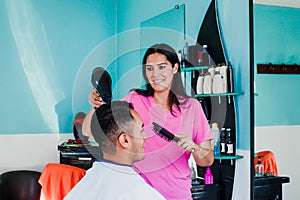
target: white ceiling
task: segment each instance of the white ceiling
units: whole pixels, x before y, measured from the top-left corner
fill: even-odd
[[[293,7],[300,8],[300,0],[254,0],[253,2],[256,4],[262,4],[271,5],[280,6]]]

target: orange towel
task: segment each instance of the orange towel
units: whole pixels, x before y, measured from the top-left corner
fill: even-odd
[[[68,165],[62,164],[53,163],[49,163],[44,168],[40,178],[39,181],[42,187],[41,192],[41,200],[62,200],[66,195],[81,179],[85,174],[86,172],[85,170],[80,168]]]
[[[261,162],[264,166],[264,171],[265,173],[273,175],[278,176],[278,171],[276,162],[275,157],[273,153],[274,152],[268,151],[261,151],[260,153],[259,151],[254,159],[254,165],[256,165],[258,161],[258,157],[261,157]]]

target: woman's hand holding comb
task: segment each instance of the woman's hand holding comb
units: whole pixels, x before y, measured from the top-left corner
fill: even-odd
[[[189,136],[181,134],[176,134],[175,136],[179,138],[180,140],[176,143],[177,145],[178,146],[182,148],[183,150],[191,152],[194,152],[197,147],[197,143],[196,145]]]

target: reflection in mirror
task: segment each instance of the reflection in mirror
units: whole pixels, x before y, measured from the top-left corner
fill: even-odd
[[[147,48],[148,48],[154,44],[161,43],[165,43],[169,45],[175,49],[175,50],[182,49],[185,39],[185,5],[184,4],[180,5],[176,5],[171,9],[163,13],[146,20],[141,23],[140,40],[140,54],[141,62]]]
[[[234,96],[209,96],[207,97],[198,97],[198,100],[201,102],[202,106],[206,112],[206,115],[211,125],[215,123],[221,132],[220,141],[223,137],[222,143],[229,140],[233,140],[233,151],[231,155],[236,156],[236,124],[235,101]],[[213,62],[209,64],[215,66],[225,66],[228,64],[225,57],[221,34],[218,21],[218,12],[215,0],[212,0],[207,10],[199,31],[197,41],[198,45],[202,46],[207,45],[207,50]],[[226,160],[226,154],[221,149],[221,154],[215,154],[215,161],[211,167],[211,169],[214,175],[214,179],[215,183],[225,186],[225,193],[221,193],[222,199],[231,199],[232,195],[235,173],[236,159]],[[199,173],[204,174],[206,169],[202,167],[198,167]],[[196,78],[203,73],[207,73],[205,70],[203,71],[196,71]],[[230,130],[231,139],[228,139],[228,130]],[[192,82],[195,89],[196,80]]]
[[[213,172],[215,178],[216,184],[220,183],[218,179],[224,179],[220,187],[224,190],[220,191],[222,198],[229,199],[234,195],[235,197],[247,194],[243,191],[249,192],[247,169],[248,171],[249,161],[242,156],[246,155],[247,157],[249,148],[248,131],[247,127],[249,123],[248,119],[247,100],[245,97],[237,97],[239,101],[236,101],[237,109],[238,114],[245,118],[235,121],[235,109],[230,109],[231,114],[227,113],[227,102],[234,108],[234,97],[228,97],[226,93],[223,97],[217,95],[213,98],[214,104],[219,105],[219,100],[226,105],[221,108],[215,109],[223,113],[219,115],[214,112],[214,117],[208,119],[219,120],[220,127],[227,126],[229,123],[231,128],[236,128],[236,122],[239,129],[239,135],[237,139],[239,140],[238,149],[242,154],[240,157],[236,156],[221,156],[217,157],[215,164],[221,166],[220,168],[216,167]],[[141,23],[141,55],[143,55],[146,48],[156,43],[166,42],[172,46],[177,50],[183,50],[187,40],[189,47],[198,44],[195,40],[190,41],[185,35],[185,30],[179,29],[169,26],[181,21],[184,25],[178,28],[185,26],[184,15],[178,19],[181,13],[177,13],[171,17],[167,15],[173,12],[178,12],[178,7],[166,12],[160,15],[156,16]],[[240,14],[241,9],[231,9],[242,5],[243,15],[248,12],[248,7],[244,3],[236,5],[236,2],[230,1],[226,1],[226,3],[221,2],[218,6],[222,12],[227,14],[227,18],[220,21],[227,25],[228,20],[236,26],[245,33],[242,38],[245,38],[245,43],[242,41],[244,49],[240,49],[241,41],[237,42],[232,38],[232,34],[225,25],[223,27],[227,32],[228,45],[233,46],[235,50],[230,49],[227,53],[230,60],[232,58],[237,74],[244,79],[238,81],[244,83],[237,86],[237,91],[248,92],[247,84],[248,76],[249,64],[245,55],[248,55],[247,49],[248,29],[246,18],[237,18],[234,12],[227,13],[227,11],[238,10]],[[211,48],[210,53],[214,62],[221,63],[226,63],[222,41],[218,24],[218,20],[216,8],[216,0],[209,0],[207,5],[210,5],[208,13],[202,23],[203,27],[200,29],[198,45],[203,45],[206,43]],[[184,71],[186,84],[185,85],[188,93],[188,84],[194,85],[192,81],[192,77],[196,78],[198,74],[191,72],[187,66]],[[205,15],[206,11],[201,10],[200,17]],[[170,23],[163,25],[164,21],[169,21],[172,19]],[[234,116],[232,119],[226,120],[229,115]],[[210,22],[205,21],[213,16]],[[240,34],[234,34],[234,37],[238,37]],[[200,168],[197,174],[201,176]],[[217,32],[211,33],[212,29]],[[246,174],[237,173],[241,171]],[[214,42],[219,42],[216,46]],[[201,72],[201,68],[197,73]],[[197,100],[201,100],[202,96]],[[193,62],[188,63],[193,65]],[[224,189],[226,185],[226,192]],[[190,88],[193,89],[195,92],[195,88]],[[212,106],[207,107],[212,108]]]
[[[144,21],[141,24],[141,55],[143,55],[147,48],[157,43],[164,43],[168,44],[177,50],[182,48],[184,44],[185,36],[185,5],[184,4],[180,5],[175,5],[174,8],[167,11],[161,14]]]
[[[224,48],[223,46],[219,28],[218,16],[216,6],[216,1],[213,0],[210,4],[208,9],[206,13],[200,29],[197,40],[197,43],[203,46],[203,45],[207,45],[207,50],[213,60],[216,64],[221,63],[227,63],[226,60],[224,52]]]
[[[265,64],[269,63],[278,64],[300,64],[300,58],[299,54],[300,48],[300,41],[299,36],[300,28],[299,24],[300,14],[300,8],[291,7],[254,4],[254,48],[255,55],[254,60],[255,84],[256,88],[255,105],[255,152],[271,151],[275,163],[280,177],[287,177],[291,179],[291,183],[282,185],[283,190],[278,195],[284,199],[294,199],[298,194],[298,190],[300,183],[300,175],[296,159],[298,156],[298,146],[300,127],[299,107],[300,99],[300,94],[296,88],[300,83],[299,75],[285,74],[257,74],[257,64]],[[265,172],[274,174],[277,170],[269,170],[269,164],[265,163]],[[284,182],[289,182],[285,178]],[[256,196],[261,194],[255,193]]]

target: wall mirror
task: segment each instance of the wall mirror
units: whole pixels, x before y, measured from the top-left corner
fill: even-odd
[[[166,11],[165,12],[150,18],[142,22],[141,21],[140,40],[140,62],[142,63],[143,56],[147,48],[148,48],[154,44],[160,43],[164,43],[168,44],[176,50],[180,49],[183,47],[186,36],[185,35],[186,28],[185,27],[185,5],[184,4],[180,5],[174,5],[174,8]]]
[[[188,13],[184,13],[184,5],[173,8],[161,14],[146,20],[141,23],[141,60],[146,48],[155,43],[165,42],[170,44],[177,50],[182,50],[187,41],[189,45],[201,44],[202,45],[207,44],[210,48],[209,52],[216,63],[227,62],[227,57],[233,62],[235,67],[237,80],[236,91],[242,92],[249,94],[248,82],[249,78],[249,49],[247,45],[249,45],[249,25],[248,21],[249,3],[233,1],[226,2],[211,0],[205,2],[208,4],[201,8],[201,12],[190,19]],[[250,158],[248,157],[250,148],[250,134],[248,130],[249,124],[248,112],[249,102],[249,95],[242,95],[237,97],[238,99],[236,106],[239,120],[235,121],[235,118],[226,121],[224,117],[237,114],[233,112],[226,113],[221,115],[215,114],[215,118],[219,117],[222,125],[236,127],[239,134],[237,137],[238,142],[237,149],[239,149],[238,154],[242,153],[241,159],[239,159],[239,165],[236,169],[235,161],[236,157],[227,160],[222,158],[216,162],[222,163],[214,172],[216,177],[223,179],[227,176],[234,176],[235,180],[228,179],[228,194],[223,193],[222,196],[229,200],[234,194],[234,198],[250,196],[250,185],[249,181],[250,175]],[[188,21],[194,21],[195,18],[200,18],[199,28],[197,30],[197,34],[194,38],[194,40],[190,39],[186,33],[185,27]],[[215,110],[227,110],[223,107],[234,107],[234,97],[229,97],[225,95],[225,97],[207,97],[213,100],[215,104],[219,105],[218,101],[226,102],[229,98],[231,103]],[[184,79],[187,91],[192,91],[193,85],[193,78],[197,77],[198,73],[184,73]],[[245,48],[241,49],[241,41],[237,42],[234,37],[241,37]],[[231,28],[238,27],[240,31],[232,34]],[[170,15],[174,20],[170,23]],[[220,33],[225,34],[220,37]],[[151,31],[156,32],[153,35]],[[249,169],[249,175],[246,173]],[[204,98],[199,98],[200,101]],[[221,43],[225,41],[226,44]]]
[[[291,182],[282,185],[282,199],[293,199],[297,194],[297,187],[300,183],[300,179],[294,155],[297,157],[298,152],[297,148],[298,144],[300,118],[298,114],[300,99],[300,93],[295,89],[300,83],[299,74],[287,74],[259,73],[257,69],[257,64],[277,64],[281,65],[300,64],[299,47],[299,34],[300,28],[299,24],[300,10],[298,5],[298,8],[282,5],[271,5],[255,3],[253,7],[254,43],[254,69],[255,89],[254,93],[255,115],[255,152],[267,151],[271,151],[275,159],[278,172],[278,176],[289,177]]]
[[[223,43],[225,40],[226,34],[223,33],[222,27],[228,27],[228,24],[220,24],[223,22],[222,15],[224,18],[221,2],[212,0],[207,10],[198,34],[197,43],[202,46],[207,45],[207,49],[213,61],[213,65],[217,66],[228,65],[228,59],[232,59],[227,46],[226,49]],[[237,141],[242,137],[238,127],[241,125],[236,110],[236,97],[233,95],[218,96],[210,95],[207,98],[200,95],[198,99],[202,104],[203,109],[208,108],[206,113],[209,120],[210,124],[217,123],[219,130],[226,129],[226,130],[231,129],[234,140]],[[237,171],[236,167],[239,159],[242,158],[235,150],[230,160],[229,157],[218,154],[215,154],[215,161],[211,167],[215,179],[219,184],[224,186],[223,193],[221,191],[221,199],[235,199],[238,195],[234,197],[234,193],[236,193],[236,183],[240,181],[241,177],[236,176]],[[199,172],[203,174],[205,173],[205,169],[200,167]],[[202,73],[204,72],[200,72],[196,73],[196,77]],[[234,144],[234,150],[238,147]],[[235,70],[239,70],[237,65]],[[227,55],[224,54],[227,49]],[[231,91],[232,92],[236,92],[239,90]],[[246,177],[241,178],[246,180]],[[196,81],[194,81],[195,86]],[[225,11],[229,11],[230,9]]]
[[[11,134],[26,133],[16,141],[12,138],[17,147],[26,151],[12,151],[10,158],[19,158],[7,160],[10,166],[31,166],[35,165],[39,167],[48,160],[57,157],[56,146],[61,137],[58,133],[68,133],[63,137],[69,137],[72,121],[72,113],[79,111],[88,111],[90,107],[87,98],[91,86],[90,81],[90,72],[96,66],[109,67],[115,81],[114,100],[120,99],[125,96],[129,89],[140,87],[140,73],[135,73],[140,67],[140,45],[143,49],[147,44],[140,41],[140,27],[151,27],[155,20],[156,16],[165,18],[156,22],[161,29],[167,30],[170,34],[176,32],[173,39],[175,43],[166,41],[178,50],[183,47],[185,39],[191,44],[195,44],[204,16],[212,0],[191,1],[185,0],[175,3],[171,0],[163,1],[156,0],[150,1],[121,1],[79,0],[70,2],[42,1],[35,3],[28,1],[19,4],[14,1],[0,1],[1,23],[3,30],[0,38],[4,48],[1,61],[4,71],[1,75],[4,89],[2,90],[3,96],[1,103],[4,107],[4,118],[1,134]],[[245,94],[237,97],[236,107],[239,119],[237,123],[238,132],[241,133],[237,139],[237,148],[244,158],[239,160],[235,178],[239,175],[234,195],[235,199],[244,199],[248,197],[250,187],[248,174],[249,166],[249,119],[249,36],[248,1],[234,0],[213,0],[217,5],[220,29],[222,33],[226,57],[231,61],[236,70],[236,89]],[[3,149],[11,148],[10,136],[1,137]],[[33,142],[41,150],[33,153],[25,141]],[[34,65],[30,62],[25,62],[27,68],[24,68],[20,54],[29,59],[25,61],[34,61]],[[61,112],[69,115],[59,114],[62,120],[58,120],[55,108],[59,108]],[[19,34],[12,34],[11,26]],[[28,43],[33,37],[35,42]],[[185,15],[182,4],[185,3]],[[48,100],[46,106],[43,100]],[[39,156],[42,151],[44,156]],[[194,41],[189,42],[191,37]],[[37,51],[39,56],[34,55]],[[26,73],[33,71],[37,73]]]
[[[150,46],[156,43],[166,43],[171,45],[175,49],[181,49],[184,43],[185,39],[185,5],[184,4],[180,5],[176,5],[171,9],[163,13],[146,20],[141,23],[140,41],[141,47],[141,55],[144,55],[145,50]]]

